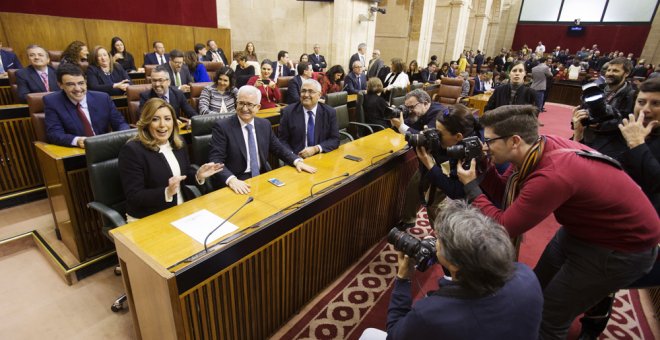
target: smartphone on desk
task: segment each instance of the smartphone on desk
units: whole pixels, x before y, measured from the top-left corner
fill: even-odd
[[[270,178],[272,179],[268,179],[268,183],[269,182],[274,185],[278,187],[281,187],[285,185],[285,183],[275,178]]]
[[[350,160],[357,162],[359,162],[363,160],[362,158],[356,156],[350,155],[345,155],[344,158]]]

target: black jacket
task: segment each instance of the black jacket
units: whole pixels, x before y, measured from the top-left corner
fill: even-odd
[[[484,111],[488,111],[504,105],[536,105],[536,91],[524,85],[519,87],[514,98],[511,102],[511,85],[509,84],[498,86],[489,99]]]
[[[113,88],[114,83],[120,82],[124,80],[129,80],[129,84],[131,84],[130,78],[122,66],[115,62],[111,75],[106,75],[104,71],[98,67],[91,65],[87,68],[87,76],[88,88],[95,91],[104,92],[112,96],[123,95],[126,93],[118,88]]]
[[[622,153],[620,159],[624,169],[642,189],[654,206],[657,211],[660,215],[660,132],[657,128],[655,132],[647,138],[646,143],[638,146]]]

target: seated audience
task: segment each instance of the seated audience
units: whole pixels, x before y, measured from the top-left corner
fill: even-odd
[[[427,68],[423,69],[421,72],[421,76],[419,82],[426,83],[440,83],[437,79],[437,73],[436,71],[437,67],[437,63],[432,61],[428,63]]]
[[[167,64],[170,60],[169,54],[165,53],[165,49],[164,44],[160,41],[154,41],[153,46],[154,52],[145,54],[144,58],[144,62],[143,66],[146,65],[160,65]]]
[[[384,93],[388,95],[388,92],[393,89],[396,88],[406,89],[410,83],[408,75],[404,73],[405,66],[401,58],[393,58],[391,62],[391,71],[386,77],[383,83],[384,87]]]
[[[295,76],[295,70],[293,70],[293,64],[290,60],[287,51],[282,50],[278,52],[277,61],[271,63],[272,70],[270,78],[275,81],[282,76]]]
[[[574,60],[573,64],[569,66],[568,71],[568,79],[571,80],[578,80],[580,72],[582,71],[579,60]]]
[[[123,40],[119,37],[113,37],[111,41],[111,47],[110,54],[114,62],[122,66],[123,69],[128,72],[136,72],[137,70],[133,56],[126,50]]]
[[[195,51],[197,61],[202,62],[206,61],[208,62],[209,61],[206,55],[207,53],[206,45],[200,43],[196,43],[194,47],[194,53]]]
[[[244,53],[240,53],[237,57],[237,64],[234,75],[236,83],[236,87],[239,88],[247,84],[248,80],[255,75],[255,71],[254,66],[247,63],[248,59],[247,55]]]
[[[69,44],[63,52],[60,62],[60,66],[62,64],[71,63],[80,66],[82,61],[86,63],[89,52],[86,44],[80,41],[74,41]]]
[[[385,127],[390,127],[389,119],[385,117],[386,111],[389,105],[387,101],[381,97],[383,90],[383,85],[380,79],[376,77],[372,77],[367,82],[367,91],[364,97],[363,107],[365,118],[365,123],[370,124],[376,124]]]
[[[334,65],[327,71],[325,76],[321,78],[322,82],[322,93],[324,97],[328,94],[342,91],[342,85],[341,83],[344,78],[345,71],[341,65]]]
[[[76,146],[84,149],[84,138],[96,135],[107,133],[111,127],[113,131],[125,130],[130,128],[121,114],[117,109],[108,94],[94,91],[87,91],[87,84],[82,69],[72,63],[60,65],[57,71],[57,80],[61,91],[52,93],[43,97],[45,113],[46,136],[49,143],[64,146]]]
[[[402,252],[398,252],[398,268],[388,310],[387,333],[371,328],[364,331],[362,339],[538,339],[544,301],[540,285],[534,273],[527,265],[515,262],[514,248],[505,229],[500,225],[463,202],[449,200],[443,207],[439,218],[434,224],[434,231],[438,237],[435,242],[437,262],[447,268],[454,280],[438,279],[438,290],[431,292],[413,305],[412,284],[411,280],[415,273],[415,261]]]
[[[230,187],[235,193],[246,194],[250,192],[250,185],[245,180],[254,177],[271,170],[268,160],[269,154],[273,154],[289,165],[295,166],[298,172],[303,171],[311,173],[315,173],[317,169],[306,164],[288,148],[282,145],[272,130],[271,123],[265,119],[256,117],[256,113],[260,110],[261,92],[252,86],[244,86],[239,89],[237,96],[237,111],[236,116],[218,120],[213,128],[209,156],[211,162],[224,164],[224,169],[213,177],[214,187],[219,188],[226,186]],[[270,66],[270,60],[264,60],[261,64]]]
[[[248,42],[246,45],[244,52],[247,59],[247,61],[251,61],[258,62],[258,59],[256,54],[254,45],[252,42]]]
[[[312,79],[313,72],[311,64],[307,62],[300,62],[297,66],[297,75],[290,80],[288,84],[287,97],[286,104],[293,104],[299,102],[301,97],[301,90],[304,80],[308,79]]]
[[[181,110],[185,115],[185,117],[190,118],[198,114],[189,103],[183,92],[172,86],[168,70],[165,65],[159,65],[151,72],[151,79],[152,89],[145,91],[140,94],[140,103],[139,112],[147,100],[151,98],[159,98],[163,99],[171,105],[174,109],[175,114],[177,118],[186,121],[188,120],[181,117]]]
[[[8,51],[2,49],[2,43],[0,40],[0,78],[8,78],[8,69],[18,69],[16,70],[23,68],[18,58],[14,52]]]
[[[207,43],[208,48],[207,55],[207,59],[214,62],[220,62],[224,64],[222,65],[229,65],[226,57],[222,48],[218,47],[218,46],[214,40],[208,40]]]
[[[193,70],[192,79],[193,82],[210,82],[211,80],[208,75],[207,70],[203,63],[197,60],[198,56],[194,51],[188,51],[184,53],[184,63],[189,70]]]
[[[438,77],[436,78],[441,79],[447,77],[449,77],[449,63],[445,62],[446,63],[443,63],[438,72]]]
[[[98,91],[107,93],[112,96],[120,95],[124,95],[131,82],[127,72],[119,64],[114,62],[105,48],[97,45],[91,53],[90,64],[87,70],[87,76],[88,86],[90,90]]]
[[[362,71],[363,65],[360,60],[357,60],[352,63],[352,70],[344,79],[344,88],[348,94],[356,94],[361,91],[366,91],[366,81],[367,83],[366,75]]]
[[[49,65],[50,61],[48,53],[43,47],[36,45],[31,45],[27,47],[27,55],[30,62],[29,66],[16,72],[16,79],[18,96],[21,102],[25,103],[27,99],[26,97],[28,93],[33,93],[59,91],[60,89],[58,84],[56,71],[53,67]]]
[[[421,72],[416,60],[412,60],[409,65],[407,75],[408,73],[409,80],[411,83],[418,82],[423,82],[423,74],[422,76],[423,69]]]
[[[208,114],[233,113],[236,109],[235,104],[238,90],[234,85],[234,73],[230,67],[221,67],[216,73],[214,79],[214,83],[204,88],[201,93],[199,100],[199,111],[201,115]]]
[[[169,55],[170,59],[168,63],[164,65],[170,76],[173,85],[178,89],[184,92],[190,92],[190,85],[193,81],[192,75],[191,75],[187,65],[185,65],[184,60],[184,55],[182,51],[176,49],[171,51]]]
[[[456,78],[458,75],[458,70],[457,72],[458,65],[456,61],[452,61],[449,63],[449,67],[447,73],[449,78]]]
[[[485,71],[480,71],[474,78],[474,88],[473,95],[484,94],[482,93],[486,92],[485,83],[487,80],[487,76]]]
[[[260,93],[260,108],[263,109],[274,108],[281,99],[281,94],[279,89],[276,85],[276,82],[271,79],[271,75],[273,71],[272,65],[270,59],[264,59],[261,64],[261,72],[259,76],[253,76],[248,80],[247,85],[251,85],[257,88]]]
[[[185,141],[179,135],[179,129],[173,109],[168,103],[161,99],[155,98],[146,102],[140,119],[137,123],[137,136],[129,141],[121,148],[118,159],[122,186],[126,199],[126,207],[127,221],[131,222],[185,202],[184,196],[188,199],[195,198],[185,192],[183,184],[203,185],[206,179],[223,169],[223,164],[209,163],[204,164],[197,170],[191,167]]]
[[[470,88],[469,77],[469,73],[465,71],[462,71],[457,78],[458,79],[462,80],[462,86],[461,97],[467,97],[469,96]]]

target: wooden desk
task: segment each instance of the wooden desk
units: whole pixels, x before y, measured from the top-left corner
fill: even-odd
[[[482,94],[476,95],[469,97],[468,98],[468,106],[479,110],[479,117],[483,116],[485,112],[485,107],[492,93],[487,94],[486,93]]]
[[[226,217],[244,202],[248,196],[236,194],[225,188],[113,230],[135,329],[141,339],[264,339],[274,332],[385,235],[399,217],[405,187],[417,164],[414,154],[403,149],[406,144],[402,136],[388,129],[341,146],[333,152],[312,157],[305,161],[318,168],[317,174],[297,173],[293,167],[283,167],[249,180],[254,201],[233,217],[231,222],[240,228],[234,234],[216,241],[217,249],[188,262],[191,258],[203,253],[203,246],[175,228],[169,223],[205,208],[218,216]],[[310,197],[309,191],[312,184],[339,175],[347,171],[351,176],[314,187],[315,197]],[[276,188],[266,181],[274,176],[287,184]],[[347,153],[363,157],[363,162],[352,162],[343,158]],[[377,158],[375,166],[370,166],[371,158],[387,152],[393,150],[394,154]]]
[[[581,104],[582,86],[581,82],[577,81],[565,80],[560,81],[553,82],[553,83],[549,91],[547,101],[557,103],[576,106]]]

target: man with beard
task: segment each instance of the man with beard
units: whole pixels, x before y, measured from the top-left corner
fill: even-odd
[[[140,101],[139,112],[141,112],[142,107],[148,99],[157,97],[165,100],[173,107],[178,119],[182,118],[179,112],[183,111],[188,118],[197,115],[197,113],[188,102],[183,92],[171,86],[170,74],[165,65],[159,65],[152,71],[151,76],[152,89],[145,91],[140,94]]]

